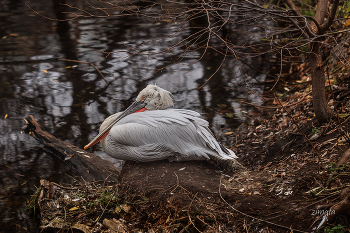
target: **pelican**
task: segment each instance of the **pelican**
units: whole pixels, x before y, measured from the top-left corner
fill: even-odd
[[[140,92],[135,101],[124,112],[120,112],[110,116],[101,124],[99,133],[89,144],[84,147],[85,150],[101,141],[102,147],[108,155],[114,158],[122,160],[130,160],[144,162],[167,159],[171,161],[206,160],[213,156],[214,157],[221,160],[231,160],[237,158],[234,152],[222,146],[215,138],[211,132],[207,121],[200,118],[200,114],[194,111],[182,109],[173,109],[173,99],[171,93],[155,85],[150,84]]]

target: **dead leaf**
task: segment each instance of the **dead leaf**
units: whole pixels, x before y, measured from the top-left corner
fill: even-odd
[[[342,113],[338,115],[340,116],[338,117],[343,118],[348,117],[350,114],[344,113]]]
[[[315,133],[315,134],[311,136],[309,140],[312,141],[312,140],[316,140],[321,134],[319,133]]]
[[[234,117],[234,113],[226,113],[226,117],[229,118],[233,118]]]
[[[122,207],[121,208],[127,213],[130,213],[132,209],[132,207],[130,205],[124,204],[120,206]]]
[[[350,19],[348,19],[343,26],[344,28],[350,25]]]
[[[44,72],[47,73],[48,73],[47,70],[43,69]]]
[[[70,211],[74,211],[79,209],[79,206],[74,206],[76,207],[72,207],[71,209],[68,210]]]
[[[228,106],[225,104],[217,104],[218,107],[222,109],[226,108]]]

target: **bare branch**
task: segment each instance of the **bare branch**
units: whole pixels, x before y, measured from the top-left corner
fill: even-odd
[[[327,18],[326,22],[323,24],[322,24],[321,28],[321,32],[323,33],[330,27],[334,20],[337,10],[339,4],[339,0],[334,0],[333,2],[331,11]]]

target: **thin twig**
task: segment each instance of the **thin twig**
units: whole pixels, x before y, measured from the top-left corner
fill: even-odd
[[[190,216],[190,213],[189,212],[191,211],[188,211],[188,217],[191,223],[195,228],[198,232],[202,233],[203,232],[199,230],[195,225],[192,220]],[[194,197],[193,197],[189,206],[189,210],[190,210],[192,204],[194,199],[196,198],[197,194],[197,192]]]
[[[108,81],[106,79],[102,73],[100,71],[93,63],[82,61],[67,59],[58,59],[64,61],[68,61],[80,63],[88,64],[95,68],[97,71],[101,76],[103,78],[107,85],[109,85]]]
[[[102,213],[100,215],[96,220],[95,223],[99,222],[99,221],[103,215],[108,206],[115,194],[117,190],[118,186],[116,186],[110,198],[109,199],[108,203],[107,204],[103,209]]]

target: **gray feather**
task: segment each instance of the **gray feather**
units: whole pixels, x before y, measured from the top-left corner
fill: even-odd
[[[113,126],[106,138],[101,141],[104,150],[111,156],[115,158],[125,160],[150,161],[166,159],[178,161],[191,160],[205,160],[212,156],[222,159],[233,159],[238,157],[233,152],[221,146],[213,136],[208,127],[208,122],[200,118],[198,113],[190,110],[178,109],[166,109],[164,110],[157,110],[134,113],[123,118]],[[106,119],[101,126],[101,130],[111,121],[121,113],[117,113]]]

